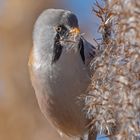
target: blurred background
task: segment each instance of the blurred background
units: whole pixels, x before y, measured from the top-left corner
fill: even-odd
[[[92,37],[98,37],[97,30],[98,22],[93,13],[92,8],[94,4],[94,0],[59,0],[0,0],[0,140],[58,140],[63,139],[68,140],[68,138],[61,138],[57,133],[49,124],[41,113],[38,106],[33,89],[30,82],[29,77],[27,64],[28,62],[28,57],[30,50],[32,46],[32,32],[34,23],[39,14],[46,8],[62,8],[67,9],[73,11],[77,15],[79,20],[79,24],[81,28],[83,33],[85,33],[85,37],[92,42]]]

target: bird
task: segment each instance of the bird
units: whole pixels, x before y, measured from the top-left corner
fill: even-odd
[[[95,57],[96,53],[96,47],[94,46],[85,39],[81,33],[77,17],[74,13],[68,10],[58,9],[47,9],[40,14],[35,23],[33,31],[33,46],[30,54],[28,63],[31,82],[33,87],[35,91],[36,97],[41,111],[50,123],[60,132],[68,136],[73,137],[77,137],[82,140],[84,139],[84,135],[88,132],[87,124],[88,126],[89,121],[84,110],[84,101],[80,100],[79,97],[87,93],[87,89],[90,84],[91,80],[90,64],[91,60]],[[88,137],[88,140],[96,140],[96,133]]]

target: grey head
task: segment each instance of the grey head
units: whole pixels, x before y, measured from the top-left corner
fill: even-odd
[[[89,64],[89,60],[95,56],[95,48],[80,35],[79,25],[78,24],[78,20],[75,14],[74,14],[70,11],[59,9],[47,9],[40,15],[35,24],[33,36],[33,41],[35,54],[37,54],[39,58],[42,58],[42,56],[47,57],[48,62],[54,63],[58,61],[63,51],[66,49],[72,48],[76,50],[80,55],[83,62],[84,63],[88,62]],[[46,54],[47,51],[47,56]]]
[[[80,40],[80,32],[77,17],[71,12],[66,10],[58,9],[48,9],[42,13],[37,20],[34,28],[34,32],[33,36],[34,46],[36,50],[37,51],[41,52],[42,50],[42,54],[43,56],[43,52],[49,52],[48,54],[48,58],[50,54],[50,59],[52,59],[52,62],[56,62],[59,58],[63,50],[63,49],[68,48],[74,46],[73,48],[78,48]],[[84,60],[83,54],[82,56],[83,60]]]

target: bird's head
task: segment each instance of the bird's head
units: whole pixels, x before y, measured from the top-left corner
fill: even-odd
[[[34,38],[33,36],[35,46],[39,49],[43,47],[43,50],[47,50],[47,52],[51,52],[51,50],[53,50],[54,56],[53,61],[56,61],[60,56],[64,48],[65,49],[73,48],[76,50],[78,49],[78,45],[81,39],[80,31],[77,18],[72,12],[66,10],[58,9],[48,9],[41,14],[37,20],[34,30]]]

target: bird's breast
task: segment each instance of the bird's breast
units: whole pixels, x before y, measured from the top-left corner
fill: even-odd
[[[71,51],[67,52],[63,52],[61,56],[57,62],[51,65],[45,65],[35,70],[35,79],[33,80],[33,84],[39,104],[41,109],[44,114],[52,123],[54,125],[63,132],[67,134],[68,135],[74,135],[74,136],[83,134],[85,130],[85,126],[87,122],[83,111],[83,107],[84,103],[81,103],[83,102],[79,100],[80,95],[85,94],[89,84],[90,80],[87,69],[84,65],[78,53]]]

